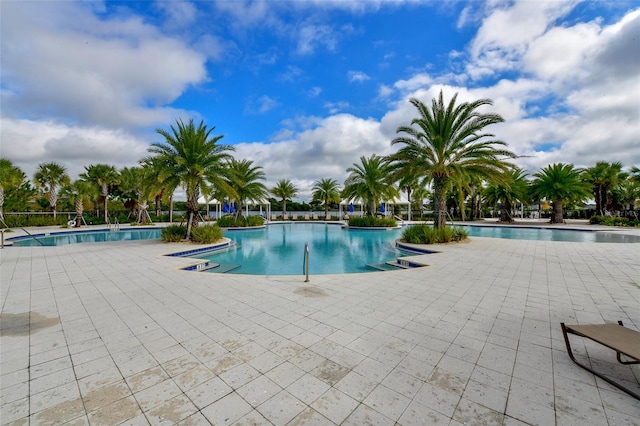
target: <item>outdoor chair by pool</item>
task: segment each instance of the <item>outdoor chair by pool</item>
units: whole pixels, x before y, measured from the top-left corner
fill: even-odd
[[[310,218],[309,214],[305,214],[304,216],[304,220],[306,221],[310,220]]]
[[[272,214],[271,216],[271,220],[274,221],[278,220],[277,219],[277,215],[276,214]]]
[[[589,339],[615,351],[617,360],[619,363],[627,365],[632,364],[640,364],[640,332],[624,327],[620,320],[617,324],[609,323],[605,324],[589,325],[567,325],[561,323],[562,331],[569,357],[573,362],[616,387],[622,390],[635,398],[640,400],[640,394],[631,390],[607,376],[594,370],[588,366],[577,361],[573,354],[569,339],[568,334],[572,334]]]
[[[318,220],[319,219],[317,215],[318,214],[313,214],[313,220]]]

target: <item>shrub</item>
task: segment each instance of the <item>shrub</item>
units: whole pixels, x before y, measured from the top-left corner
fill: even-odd
[[[68,219],[66,214],[58,214],[56,218],[51,215],[25,214],[17,215],[7,214],[5,217],[5,221],[8,227],[46,226],[59,226],[66,225]]]
[[[398,222],[393,218],[379,218],[372,216],[366,216],[362,217],[353,217],[348,220],[348,225],[355,227],[396,227]]]
[[[625,217],[613,216],[600,216],[596,215],[591,217],[589,223],[592,224],[598,224],[608,226],[619,226],[636,227],[640,226],[640,220],[636,219],[631,220]]]
[[[161,237],[163,241],[168,242],[179,242],[186,237],[186,233],[187,229],[185,225],[171,225],[162,229],[161,233]]]
[[[196,243],[204,244],[208,244],[213,243],[222,239],[223,237],[223,232],[221,228],[216,224],[212,225],[201,225],[192,229],[191,240]]]
[[[222,228],[239,227],[259,226],[264,223],[263,219],[259,216],[252,216],[237,218],[231,215],[226,215],[217,220],[217,225]]]
[[[467,232],[462,227],[447,227],[436,229],[429,225],[425,224],[418,224],[409,227],[404,230],[402,237],[403,241],[414,244],[429,244],[448,243],[454,241],[461,241],[467,238],[468,236]]]

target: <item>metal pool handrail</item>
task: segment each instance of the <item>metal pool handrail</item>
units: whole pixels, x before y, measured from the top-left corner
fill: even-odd
[[[303,274],[304,272],[306,277],[304,282],[309,282],[309,249],[308,242],[305,243],[303,262]]]

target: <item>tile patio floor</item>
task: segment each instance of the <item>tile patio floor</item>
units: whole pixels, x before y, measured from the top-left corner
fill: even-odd
[[[209,274],[179,270],[193,260],[162,256],[181,247],[149,241],[81,244],[53,247],[11,247],[0,250],[2,332],[0,339],[1,424],[75,424],[404,425],[640,425],[640,402],[574,365],[566,354],[559,323],[598,323],[622,320],[629,328],[640,329],[640,244],[572,243],[473,238],[471,243],[441,247],[442,253],[422,256],[431,266],[405,271],[311,277],[311,283],[303,283],[303,276],[275,277]],[[638,388],[640,368],[618,365],[610,351],[573,339],[577,352],[602,370]]]

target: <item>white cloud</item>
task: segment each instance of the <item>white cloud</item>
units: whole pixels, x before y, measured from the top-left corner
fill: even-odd
[[[370,78],[366,73],[359,71],[349,71],[348,74],[348,78],[350,82],[363,82],[369,80]]]
[[[330,51],[334,50],[338,41],[338,37],[333,28],[327,25],[311,24],[304,24],[298,31],[297,37],[298,37],[296,53],[302,55],[308,55],[313,53],[318,47],[323,46]]]
[[[314,182],[322,178],[335,178],[341,185],[346,177],[346,168],[359,161],[360,156],[374,154],[385,155],[391,152],[388,138],[380,132],[380,123],[371,119],[366,120],[349,114],[337,114],[321,120],[312,128],[294,134],[290,139],[268,144],[260,142],[236,144],[236,153],[239,158],[249,158],[263,167],[268,179],[267,184],[270,188],[278,179],[292,179],[301,189],[300,199],[310,199],[311,187]]]
[[[2,142],[2,149],[1,156],[9,158],[31,178],[37,167],[41,163],[54,161],[66,167],[72,179],[76,179],[79,173],[85,172],[84,167],[91,164],[102,163],[113,165],[119,168],[136,165],[138,161],[147,155],[148,141],[122,130],[91,127],[70,126],[50,121],[34,121],[23,119],[19,120],[4,118],[0,122],[0,138]]]
[[[2,54],[3,85],[13,89],[12,96],[5,96],[8,92],[3,92],[3,114],[10,112],[16,116],[26,112],[32,117],[67,117],[86,124],[119,125],[130,124],[138,126],[154,125],[176,115],[175,109],[162,107],[180,96],[189,85],[206,79],[205,57],[178,40],[162,35],[154,28],[134,18],[100,20],[80,4],[63,2],[3,2]]]

